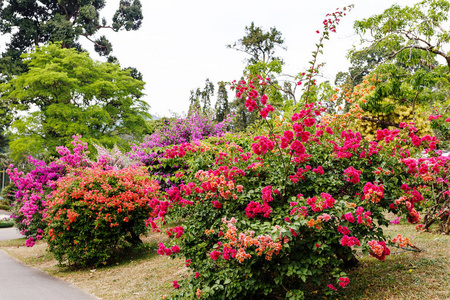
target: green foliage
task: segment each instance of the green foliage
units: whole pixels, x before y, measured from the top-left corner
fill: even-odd
[[[349,53],[349,58],[351,65],[348,72],[340,72],[336,75],[335,84],[340,86],[344,86],[348,90],[352,89],[363,81],[364,77],[370,74],[380,63],[384,62],[385,58],[390,54],[386,48],[377,49],[379,48],[366,48],[359,51],[354,51]]]
[[[14,221],[8,220],[0,220],[0,228],[6,228],[13,227],[14,225]]]
[[[205,81],[205,86],[203,90],[201,90],[198,87],[195,91],[191,89],[190,94],[191,94],[189,100],[190,103],[189,108],[189,112],[191,112],[197,109],[201,110],[203,114],[208,114],[212,111],[211,108],[211,98],[214,94],[214,84],[208,80],[210,79],[208,77]]]
[[[5,186],[1,191],[0,196],[4,199],[1,201],[3,201],[9,206],[13,203],[15,202],[15,192],[17,191],[17,187],[11,182],[11,183]],[[8,207],[8,211],[10,208],[11,207]]]
[[[363,81],[365,75],[370,76],[377,74],[382,83],[376,84],[376,89],[367,99],[367,103],[361,106],[366,113],[387,115],[392,114],[396,106],[412,106],[412,119],[415,119],[417,106],[421,107],[423,112],[430,114],[435,112],[444,115],[444,119],[450,116],[450,102],[448,95],[450,88],[449,74],[450,58],[447,50],[450,40],[450,32],[446,29],[450,7],[450,3],[445,0],[424,0],[412,6],[401,7],[397,5],[393,5],[382,13],[354,23],[354,28],[361,37],[362,49],[353,48],[349,54],[352,65],[347,73],[338,74],[336,81],[345,86],[346,90],[350,91]],[[433,126],[434,133],[438,136],[445,137],[447,133],[442,123],[436,122]],[[447,63],[443,66],[437,61],[438,56],[443,58]],[[394,102],[382,102],[388,98]],[[373,128],[379,125],[373,123]]]
[[[217,100],[215,106],[215,121],[218,122],[222,122],[230,112],[230,110],[228,98],[228,93],[226,87],[226,83],[224,82],[219,82],[218,84],[219,86],[217,94]]]
[[[61,42],[63,48],[74,48],[81,49],[78,37],[83,36],[94,43],[96,51],[101,55],[108,55],[112,49],[110,42],[103,36],[99,38],[94,38],[100,29],[111,29],[115,31],[124,30],[130,31],[139,29],[142,23],[142,6],[139,0],[121,0],[112,20],[112,24],[108,25],[106,19],[100,20],[99,11],[106,6],[106,0],[81,0],[71,1],[49,0],[44,1],[16,0],[1,1],[0,14],[0,32],[4,34],[9,33],[11,37],[5,53],[3,53],[1,61],[7,64],[3,70],[17,74],[26,70],[26,66],[20,62],[20,56],[32,47],[52,42]]]
[[[448,31],[444,29],[447,21],[450,9],[450,3],[445,0],[424,0],[411,7],[406,6],[402,8],[398,5],[394,5],[387,9],[381,14],[355,22],[354,28],[362,37],[367,34],[372,38],[370,47],[380,51],[384,48],[389,50],[390,54],[387,58],[395,58],[400,62],[412,67],[431,66],[434,64],[436,55],[443,56],[450,64],[449,56],[443,47],[450,42],[450,36]]]
[[[131,77],[129,71],[122,71],[117,64],[95,62],[85,53],[80,53],[73,49],[62,49],[59,44],[51,44],[45,47],[39,48],[23,57],[29,68],[27,72],[13,79],[9,82],[0,85],[3,100],[13,102],[18,110],[26,111],[34,107],[39,108],[20,117],[10,126],[10,146],[13,159],[18,161],[23,159],[26,155],[49,154],[55,154],[55,146],[68,145],[73,135],[80,134],[86,139],[112,147],[115,143],[121,147],[127,147],[126,139],[132,138],[139,141],[148,130],[144,120],[149,117],[147,103],[139,99],[142,93],[144,83]]]
[[[226,45],[230,48],[247,53],[252,57],[247,60],[248,65],[254,65],[259,62],[270,63],[276,60],[282,63],[282,60],[278,57],[274,56],[276,47],[279,47],[285,49],[284,45],[284,40],[281,33],[274,26],[268,31],[264,31],[261,27],[255,26],[253,21],[250,26],[245,28],[245,36],[240,39],[232,45]]]

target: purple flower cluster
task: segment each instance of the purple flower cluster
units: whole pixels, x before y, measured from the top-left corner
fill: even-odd
[[[183,118],[176,116],[170,120],[168,124],[145,138],[143,143],[139,145],[132,145],[132,151],[128,153],[128,154],[131,159],[137,159],[146,165],[150,165],[161,156],[159,154],[155,153],[154,148],[163,147],[176,144],[180,144],[215,136],[222,136],[227,132],[227,128],[231,122],[231,117],[227,117],[224,121],[214,124],[212,116],[206,115],[199,110],[193,110],[187,117]]]

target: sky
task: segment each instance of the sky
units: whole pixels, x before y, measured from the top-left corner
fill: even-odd
[[[300,0],[260,1],[232,0],[223,1],[205,0],[141,0],[144,18],[142,26],[138,31],[123,32],[114,32],[108,29],[102,29],[97,35],[107,35],[113,46],[113,55],[117,57],[122,67],[135,67],[141,72],[146,83],[144,100],[151,105],[150,113],[159,116],[169,116],[173,113],[182,114],[188,110],[190,90],[204,87],[206,77],[215,84],[219,81],[230,82],[241,77],[245,66],[246,54],[226,47],[244,36],[246,27],[253,23],[267,31],[273,26],[283,34],[287,51],[279,50],[276,54],[284,59],[285,63],[283,71],[287,74],[295,74],[307,68],[312,52],[319,37],[315,30],[322,30],[325,15],[350,4],[355,4],[354,9],[343,18],[336,31],[324,45],[324,55],[319,57],[319,62],[326,62],[323,72],[323,79],[333,82],[336,72],[348,70],[349,64],[345,55],[352,45],[359,45],[359,39],[353,29],[354,21],[369,17],[383,11],[396,3],[402,6],[414,4],[416,0],[399,0],[395,1],[381,0],[353,0],[353,2],[338,0],[318,0],[312,1]],[[106,6],[100,13],[110,22],[120,0],[106,0]],[[91,54],[92,58],[102,60],[95,53],[90,42],[80,36],[80,42]]]

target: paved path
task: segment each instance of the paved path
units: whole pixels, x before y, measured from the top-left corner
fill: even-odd
[[[18,229],[14,227],[9,227],[11,228],[0,228],[0,241],[3,240],[9,240],[23,238],[26,236],[21,235]],[[1,288],[0,290],[1,292]]]
[[[5,300],[26,300],[30,299],[37,300],[92,300],[96,298],[68,283],[56,278],[50,276],[36,269],[29,267],[23,265],[0,250],[0,299]]]
[[[9,227],[11,228],[0,228],[0,240],[7,240],[23,238],[24,236],[21,235],[18,229],[14,227]],[[2,210],[0,208],[0,219],[4,219],[2,218],[7,217],[12,213],[4,210]]]
[[[0,299],[3,300],[90,300],[98,299],[93,296],[70,284],[59,279],[50,276],[39,270],[23,265],[5,253],[4,251],[0,250]],[[0,228],[0,240],[7,240],[23,238],[18,229],[14,227],[10,228]],[[8,215],[11,213],[1,210],[0,215]]]

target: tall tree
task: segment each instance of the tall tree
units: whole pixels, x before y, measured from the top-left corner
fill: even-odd
[[[196,109],[200,109],[200,104],[201,92],[200,88],[195,89],[197,90],[191,90],[190,92],[189,103],[189,112],[190,112]]]
[[[12,156],[16,160],[20,160],[26,155],[45,153],[54,154],[56,146],[69,144],[72,136],[76,134],[82,134],[84,138],[110,146],[116,143],[120,146],[126,146],[124,139],[131,138],[140,139],[148,130],[144,119],[149,117],[147,103],[138,99],[142,94],[144,83],[131,77],[129,71],[124,71],[116,64],[96,62],[89,58],[88,53],[81,53],[73,49],[63,49],[60,44],[50,44],[23,56],[27,64],[28,71],[6,83],[0,84],[1,101],[5,103],[11,103],[9,113],[22,112],[21,117],[14,121],[9,131],[10,135]]]
[[[217,94],[217,100],[215,106],[215,121],[220,122],[222,122],[230,112],[230,110],[228,100],[228,93],[226,87],[226,83],[224,82],[219,82],[218,85],[219,86]]]
[[[370,48],[366,48],[359,51],[349,51],[348,57],[350,61],[351,65],[349,68],[348,72],[340,72],[336,75],[335,84],[341,86],[345,85],[349,89],[351,89],[362,82],[364,77],[374,70],[380,63],[384,62],[389,55],[388,49],[384,48],[378,49]]]
[[[271,84],[277,84],[276,75],[281,73],[283,63],[282,59],[275,54],[277,48],[285,50],[284,44],[284,40],[281,33],[274,26],[267,31],[257,26],[252,22],[250,26],[245,27],[245,35],[235,43],[227,45],[228,48],[243,52],[250,56],[246,60],[247,66],[244,72],[248,74],[261,74],[265,77],[271,77]],[[245,130],[249,126],[259,119],[258,111],[249,112],[245,106],[246,99],[242,98],[235,98],[230,104],[230,108],[235,116],[235,120],[233,124],[234,130],[239,131]],[[281,104],[283,98],[278,90],[270,89],[274,93],[271,97],[274,105]],[[267,87],[259,87],[258,93],[262,94]],[[275,102],[280,99],[279,103]]]
[[[265,31],[260,27],[254,25],[253,21],[249,27],[245,27],[245,36],[240,39],[232,45],[227,45],[227,47],[243,52],[251,56],[247,60],[247,65],[253,65],[259,62],[263,62],[267,64],[275,60],[282,62],[281,58],[275,56],[275,50],[277,46],[285,50],[284,44],[284,40],[281,33],[274,27],[270,28],[269,31]]]
[[[204,113],[202,114],[207,114],[211,112],[211,97],[214,96],[214,84],[207,78],[205,81],[205,86],[202,91],[199,87],[195,91],[193,90],[190,91],[190,100],[189,98],[190,104],[189,111],[192,111],[194,109],[199,109]]]
[[[436,55],[444,58],[448,67],[450,68],[450,52],[443,49],[450,43],[450,31],[445,29],[448,20],[450,9],[450,3],[446,0],[424,0],[411,7],[406,6],[402,8],[398,5],[394,5],[387,9],[381,14],[355,22],[354,27],[356,31],[361,37],[361,41],[370,46],[367,47],[385,53],[386,48],[389,52],[385,60],[395,59],[409,66],[420,65],[425,65],[432,69],[436,61]]]
[[[5,34],[10,34],[11,38],[5,51],[2,55],[1,70],[2,74],[19,74],[18,70],[24,71],[26,66],[21,62],[20,55],[30,50],[34,47],[50,42],[61,42],[62,48],[75,48],[80,50],[79,37],[83,37],[94,43],[95,51],[104,56],[109,55],[112,50],[112,46],[105,36],[95,37],[100,29],[108,29],[116,31],[123,30],[136,30],[140,28],[143,18],[140,0],[121,0],[119,6],[112,19],[112,23],[108,24],[107,19],[100,20],[99,12],[106,4],[106,0],[43,0],[39,1],[29,0],[1,0],[0,5],[0,33]]]

